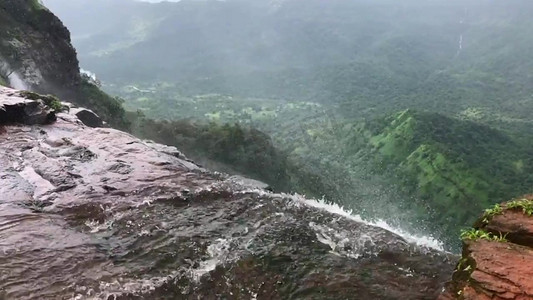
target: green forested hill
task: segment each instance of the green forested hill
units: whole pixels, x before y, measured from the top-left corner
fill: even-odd
[[[378,154],[379,161],[393,166],[395,175],[403,181],[407,190],[418,195],[421,204],[432,209],[432,215],[441,225],[452,228],[472,221],[476,211],[507,197],[516,197],[529,191],[533,185],[532,167],[533,159],[533,151],[531,145],[495,129],[469,121],[448,118],[438,114],[404,111],[386,119],[386,126],[381,129],[372,128],[374,135],[368,140]]]
[[[416,224],[427,229],[453,244],[453,238],[458,229],[476,220],[479,211],[492,204],[530,192],[533,186],[533,148],[529,139],[467,120],[447,117],[436,113],[405,110],[386,117],[360,122],[344,122],[308,123],[299,139],[290,134],[281,136],[274,134],[290,153],[289,157],[298,165],[292,177],[295,186],[316,196],[321,192],[329,199],[335,199],[347,206],[381,218],[397,219],[400,224]]]

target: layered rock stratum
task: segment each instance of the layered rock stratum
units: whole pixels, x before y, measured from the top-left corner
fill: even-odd
[[[277,194],[262,190],[259,183],[205,170],[187,159],[175,148],[137,139],[129,134],[109,128],[95,128],[85,125],[75,114],[79,109],[58,113],[33,96],[34,100],[25,99],[20,91],[0,88],[0,298],[7,299],[435,299],[455,262],[455,256],[416,243],[409,239],[372,225],[326,204],[295,195]]]
[[[533,196],[529,195],[519,199],[499,205],[488,211],[483,216],[474,226],[474,230],[478,233],[476,238],[469,238],[465,236],[462,257],[453,276],[453,280],[448,284],[446,290],[438,299],[443,300],[449,299],[484,300],[495,299],[499,300],[510,299],[520,300],[533,299],[533,215]]]

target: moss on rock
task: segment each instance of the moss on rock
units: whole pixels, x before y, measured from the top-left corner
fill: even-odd
[[[54,112],[60,112],[65,110],[69,107],[64,106],[58,98],[52,95],[40,95],[40,94],[28,91],[21,91],[20,94],[23,97],[30,100],[41,100],[45,103],[44,104],[51,108]]]

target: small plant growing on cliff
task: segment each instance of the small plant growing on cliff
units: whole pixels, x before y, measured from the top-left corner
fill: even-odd
[[[33,92],[27,91],[21,91],[20,94],[23,97],[30,100],[37,100],[41,99],[42,96],[39,94]]]
[[[520,209],[524,212],[523,213],[529,216],[533,216],[533,200],[523,199],[519,200],[517,200],[507,203],[507,208],[512,209]]]
[[[474,228],[467,230],[463,230],[461,233],[461,239],[464,240],[484,240],[500,242],[507,242],[506,237],[507,236],[500,233],[498,235],[484,231],[485,230],[473,229]]]
[[[503,213],[503,209],[501,205],[499,204],[497,204],[492,207],[493,208],[487,209],[486,208],[485,212],[483,216],[483,223],[487,223],[496,215]]]
[[[52,109],[57,112],[65,110],[65,108],[58,99],[53,96],[45,96],[49,98],[45,100],[43,99],[46,105],[50,107]]]
[[[46,105],[56,112],[64,111],[67,107],[63,106],[58,98],[52,95],[41,95],[33,92],[27,91],[21,91],[20,94],[23,97],[30,100],[42,100],[45,104]]]

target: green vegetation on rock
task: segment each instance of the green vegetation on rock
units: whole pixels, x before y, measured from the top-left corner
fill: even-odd
[[[7,79],[5,78],[0,74],[0,86],[6,86],[6,88],[9,84],[7,83]]]
[[[520,209],[524,212],[523,213],[529,216],[533,216],[533,200],[523,199],[519,200],[515,200],[507,203],[506,207],[510,209]]]
[[[471,229],[469,230],[465,230],[461,232],[461,239],[466,240],[473,240],[471,241],[480,240],[485,240],[499,242],[507,242],[505,235],[501,234],[497,235],[478,229]]]
[[[78,94],[84,101],[85,106],[93,110],[104,120],[113,126],[123,130],[129,130],[130,124],[127,119],[125,110],[122,105],[123,100],[117,97],[113,97],[102,91],[99,87],[88,81],[82,78],[81,85],[79,89]]]
[[[27,91],[21,91],[20,94],[23,97],[30,100],[42,100],[44,103],[46,105],[56,112],[64,111],[68,108],[63,105],[62,105],[60,100],[56,97],[52,95],[41,95],[33,92]]]
[[[42,9],[44,8],[40,2],[39,0],[29,0],[30,2],[30,4],[32,8],[37,10]]]
[[[503,213],[504,209],[500,204],[495,204],[492,208],[486,209],[484,213],[482,218],[482,222],[486,224],[495,216]]]

